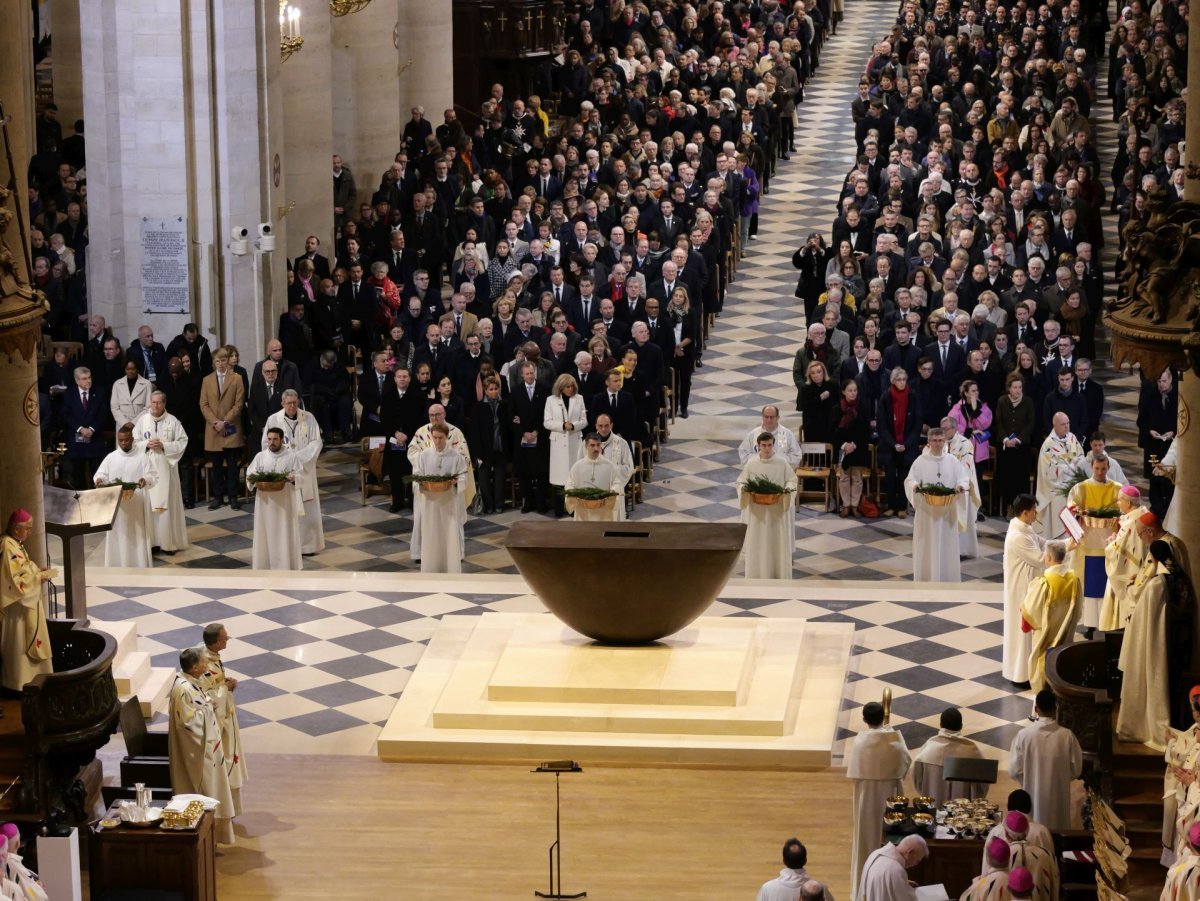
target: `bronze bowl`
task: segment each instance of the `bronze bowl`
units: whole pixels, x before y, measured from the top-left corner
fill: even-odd
[[[597,641],[617,645],[645,645],[686,628],[715,601],[734,568],[745,537],[746,525],[739,523],[683,523],[571,522],[518,522],[509,530],[506,546],[522,576],[550,611],[569,627]]]

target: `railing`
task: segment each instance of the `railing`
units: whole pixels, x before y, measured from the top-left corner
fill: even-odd
[[[62,807],[71,818],[85,818],[76,784],[79,771],[93,761],[96,750],[104,745],[117,727],[120,707],[111,668],[117,646],[112,636],[83,627],[78,620],[53,620],[48,623],[54,658],[54,672],[39,675],[23,689],[22,718],[25,734],[25,762],[20,804],[23,811],[45,816],[52,807]]]
[[[1081,745],[1084,759],[1084,778],[1107,802],[1112,803],[1113,726],[1112,716],[1114,699],[1120,695],[1113,690],[1111,649],[1107,640],[1102,638],[1072,643],[1050,650],[1046,660],[1046,678],[1057,699],[1057,721],[1073,732]]]

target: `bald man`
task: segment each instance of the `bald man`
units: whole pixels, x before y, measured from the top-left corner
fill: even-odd
[[[1060,519],[1060,514],[1067,506],[1066,489],[1075,480],[1078,467],[1085,453],[1079,441],[1072,432],[1069,417],[1061,411],[1053,416],[1052,429],[1045,439],[1039,452],[1037,468],[1037,497],[1039,518],[1041,522],[1044,537],[1049,540],[1061,537],[1065,532],[1065,527]]]

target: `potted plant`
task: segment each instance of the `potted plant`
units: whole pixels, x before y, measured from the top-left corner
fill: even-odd
[[[247,476],[247,481],[255,486],[256,490],[274,492],[281,491],[287,483],[287,472],[267,472],[253,473]]]
[[[790,489],[771,480],[760,476],[748,478],[743,487],[743,491],[749,494],[755,504],[767,506],[777,504],[786,495],[790,493]]]
[[[1120,514],[1119,508],[1115,506],[1085,508],[1080,518],[1085,528],[1097,528],[1115,531],[1118,525]]]
[[[956,500],[957,492],[955,488],[946,486],[939,483],[920,483],[916,489],[916,493],[921,494],[930,506],[948,506]]]
[[[564,492],[565,497],[576,499],[576,503],[585,508],[596,509],[603,507],[610,503],[609,499],[617,497],[617,493],[609,490],[595,487],[568,488]]]

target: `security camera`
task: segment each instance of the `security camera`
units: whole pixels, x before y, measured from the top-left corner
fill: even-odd
[[[249,252],[248,229],[242,226],[236,226],[231,229],[230,253],[240,256],[245,255]]]
[[[264,253],[271,252],[275,249],[275,237],[272,224],[268,222],[259,223],[258,230],[259,237],[258,246],[259,250]]]

